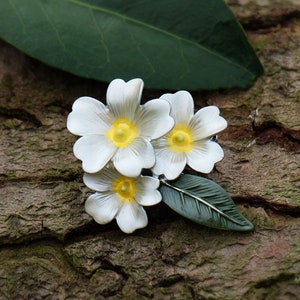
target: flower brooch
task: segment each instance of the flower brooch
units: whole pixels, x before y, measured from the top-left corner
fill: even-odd
[[[106,224],[115,218],[120,229],[126,233],[130,233],[146,226],[148,222],[147,215],[143,207],[158,204],[163,198],[159,189],[161,182],[171,182],[181,176],[186,165],[201,173],[209,173],[213,168],[215,163],[223,158],[223,151],[219,144],[210,138],[226,128],[227,124],[226,120],[219,115],[219,109],[215,106],[205,107],[194,113],[194,103],[191,95],[186,91],[179,91],[173,94],[169,93],[163,95],[159,98],[151,100],[141,106],[141,98],[144,82],[140,79],[135,79],[125,82],[120,79],[115,79],[108,86],[106,101],[107,105],[91,97],[81,97],[75,101],[67,120],[67,127],[70,132],[81,137],[75,143],[73,149],[75,156],[82,161],[82,167],[85,172],[83,179],[84,183],[91,189],[96,192],[86,199],[85,207],[86,211],[98,224]],[[143,169],[149,169],[152,176],[143,176]]]

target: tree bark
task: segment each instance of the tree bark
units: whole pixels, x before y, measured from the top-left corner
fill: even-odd
[[[208,176],[228,191],[244,215],[254,223],[255,231],[246,233],[222,231],[194,224],[175,213],[162,203],[147,210],[149,226],[130,235],[123,234],[114,222],[107,225],[98,225],[84,212],[84,202],[91,191],[83,185],[81,163],[73,157],[72,148],[76,138],[66,130],[66,119],[74,100],[80,96],[88,95],[104,101],[107,84],[84,79],[50,68],[23,54],[3,41],[0,42],[0,179],[0,299],[292,299],[299,299],[300,291],[300,199],[299,195],[300,177],[300,8],[298,0],[274,1],[227,0],[230,6],[246,30],[248,37],[265,68],[265,72],[248,91],[226,90],[215,92],[193,92],[196,108],[206,105],[217,105],[230,125],[217,139],[225,151],[225,157]],[[159,91],[144,90],[143,101],[159,96]]]

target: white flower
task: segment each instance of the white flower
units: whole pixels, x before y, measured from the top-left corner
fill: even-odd
[[[224,155],[222,148],[215,142],[209,138],[227,127],[227,121],[219,115],[219,109],[215,106],[209,106],[201,109],[194,115],[194,103],[191,95],[185,91],[180,91],[174,94],[163,94],[160,98],[168,101],[171,106],[171,115],[175,121],[175,126],[167,135],[152,142],[156,155],[156,163],[152,170],[155,175],[164,174],[167,179],[171,180],[177,178],[183,170],[187,164],[195,170],[204,173],[209,173],[213,168],[214,164],[222,159]]]
[[[121,230],[126,233],[131,233],[137,229],[145,227],[148,223],[147,215],[142,206],[155,205],[161,201],[161,195],[157,189],[159,186],[159,180],[155,178],[146,176],[141,176],[134,178],[127,177],[118,173],[114,168],[109,168],[105,167],[101,172],[94,174],[84,174],[84,183],[90,188],[98,192],[93,194],[86,200],[85,206],[86,212],[93,217],[96,222],[100,224],[105,224],[116,218],[117,223]]]
[[[76,100],[72,107],[73,111],[69,114],[67,122],[67,128],[74,134],[81,136],[76,142],[73,149],[75,156],[82,161],[83,170],[89,173],[94,173],[99,171],[111,160],[117,170],[125,176],[134,177],[140,174],[142,168],[151,168],[155,162],[155,156],[153,148],[150,142],[152,139],[156,139],[167,133],[174,126],[174,120],[169,116],[170,106],[167,101],[159,99],[153,100],[148,102],[144,105],[140,105],[143,83],[142,79],[134,79],[126,83],[120,79],[115,79],[110,84],[107,91],[107,106],[93,98],[89,97],[82,97]]]

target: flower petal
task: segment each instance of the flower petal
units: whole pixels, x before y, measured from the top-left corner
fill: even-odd
[[[218,143],[208,140],[206,141],[199,141],[195,143],[193,148],[187,155],[187,163],[190,167],[199,172],[206,173],[207,173],[211,172],[213,168],[215,163],[219,161],[224,157],[224,153],[221,147]]]
[[[116,217],[116,219],[117,223],[122,231],[126,233],[131,233],[137,229],[146,227],[148,223],[148,220],[147,215],[144,209],[138,203],[134,202],[131,203],[123,205]]]
[[[144,104],[142,108],[137,115],[134,121],[137,127],[140,131],[140,135],[147,138],[152,139],[156,139],[162,136],[171,130],[174,125],[174,119],[169,115],[170,111],[170,106],[168,102],[160,99],[155,99],[157,100],[152,100]]]
[[[137,185],[137,189],[135,198],[137,202],[141,205],[146,206],[154,205],[160,202],[162,198],[161,194],[160,193],[157,189],[158,189],[160,183],[158,179],[152,177],[146,176],[142,176],[137,179],[136,178]]]
[[[94,173],[100,171],[109,161],[112,157],[116,151],[116,147],[107,140],[105,136],[99,135],[88,135],[80,138],[76,141],[73,148],[74,154],[78,159],[82,160],[82,166],[84,171],[90,173]]]
[[[155,161],[155,156],[153,148],[150,142],[142,138],[136,138],[128,147],[124,148],[119,148],[118,151],[113,158],[113,162],[117,170],[122,174],[129,177],[137,177],[141,172],[142,168],[150,168],[154,165]]]
[[[163,142],[164,138],[163,138],[156,141],[154,141],[153,145],[155,150],[156,156],[156,162],[152,170],[153,174],[159,175],[163,174],[168,180],[172,180],[178,177],[182,172],[186,164],[187,160],[185,153],[178,153],[170,151],[167,147],[166,142]]]
[[[195,114],[190,123],[189,126],[192,131],[194,140],[199,140],[207,138],[223,130],[227,127],[227,122],[224,118],[219,115],[220,112],[217,106],[208,106],[201,109]]]
[[[107,108],[104,104],[97,100],[93,98],[89,97],[80,97],[73,103],[72,111],[69,115],[67,119],[67,127],[70,132],[74,134],[82,136],[89,134],[104,134],[108,129],[112,123],[112,119]]]
[[[160,97],[160,99],[162,99],[166,100],[170,103],[171,107],[171,115],[174,119],[176,124],[181,123],[181,124],[185,124],[187,125],[194,114],[194,104],[193,99],[190,93],[186,91],[179,91],[174,94],[165,94]]]
[[[93,217],[96,222],[100,224],[105,224],[109,222],[113,219],[114,219],[118,212],[121,208],[123,204],[119,201],[117,199],[113,194],[103,193],[95,193],[88,197],[88,198],[85,203],[85,209],[88,214]]]
[[[114,169],[110,168],[104,168],[102,171],[95,174],[85,173],[83,177],[83,181],[86,186],[93,190],[101,192],[107,191],[111,191],[112,189],[112,184],[116,178],[120,176]]]
[[[116,79],[111,82],[107,90],[107,104],[109,109],[115,118],[125,118],[131,120],[133,120],[136,111],[140,104],[141,96],[144,84],[142,80],[137,78],[138,79],[133,79],[127,82],[121,79]]]

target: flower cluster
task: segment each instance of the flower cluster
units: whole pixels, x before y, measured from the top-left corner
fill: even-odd
[[[84,182],[90,189],[97,191],[87,199],[85,206],[86,212],[93,217],[96,222],[104,224],[115,218],[121,230],[127,233],[146,226],[148,222],[147,216],[143,206],[154,205],[161,201],[161,195],[157,189],[160,183],[158,175],[162,175],[169,180],[176,179],[182,172],[187,164],[195,170],[204,173],[209,173],[213,168],[214,164],[223,158],[223,149],[210,138],[227,127],[227,121],[219,115],[219,109],[215,106],[209,106],[201,109],[194,115],[194,103],[191,95],[185,91],[180,91],[174,94],[164,94],[158,99],[151,100],[141,105],[141,98],[144,82],[140,79],[135,79],[125,82],[120,79],[115,79],[109,85],[106,98],[107,105],[91,97],[81,97],[75,101],[67,120],[67,127],[71,133],[81,136],[75,143],[73,149],[75,156],[82,161],[82,166],[85,173]],[[153,176],[142,176],[142,169],[151,169]]]

